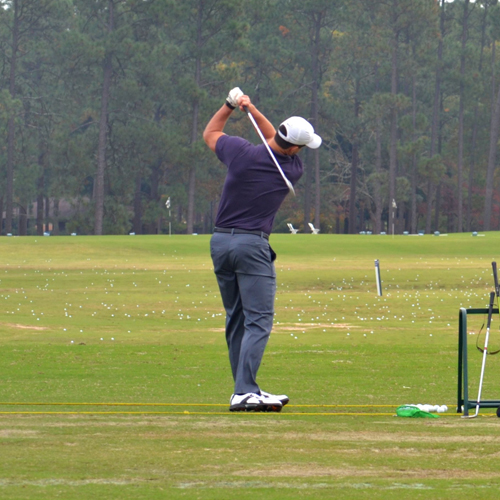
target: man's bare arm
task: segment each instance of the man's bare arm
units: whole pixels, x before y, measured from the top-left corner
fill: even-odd
[[[214,115],[207,125],[203,133],[203,138],[208,147],[215,152],[217,140],[224,134],[223,130],[233,110],[225,104],[214,114]],[[272,124],[252,103],[250,97],[246,95],[243,95],[238,98],[238,105],[241,111],[244,111],[245,107],[251,112],[263,135],[268,142],[275,137],[276,130]]]
[[[203,138],[205,142],[210,149],[215,152],[216,144],[220,136],[224,135],[223,130],[227,122],[227,121],[233,110],[229,108],[225,103],[214,115],[207,125],[203,133]]]
[[[275,136],[276,131],[274,127],[270,121],[251,103],[249,96],[245,95],[240,98],[239,103],[240,108],[243,112],[245,105],[253,116],[259,127],[263,135],[268,142]]]

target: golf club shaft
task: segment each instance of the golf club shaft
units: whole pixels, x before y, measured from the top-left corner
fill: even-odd
[[[281,175],[290,191],[295,195],[295,192],[293,186],[284,173],[281,167],[268,144],[267,141],[263,135],[253,116],[246,106],[243,107],[253,125],[263,143],[267,149],[269,154],[273,160]]]
[[[498,281],[497,264],[494,260],[492,263],[492,267],[494,280],[495,291],[497,298],[499,297],[500,293],[499,285]]]
[[[492,314],[493,305],[495,296],[495,292],[491,292],[490,295],[489,307],[488,312],[487,325],[483,355],[483,356],[478,394],[476,405],[476,411],[475,416],[477,416],[479,411],[481,395],[484,375],[488,344],[490,328],[491,324]]]

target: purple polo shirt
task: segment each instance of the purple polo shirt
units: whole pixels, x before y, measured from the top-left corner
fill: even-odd
[[[264,144],[254,145],[240,137],[223,135],[217,140],[215,152],[220,161],[227,166],[227,173],[218,209],[215,225],[224,228],[235,228],[247,230],[257,230],[270,234],[276,213],[289,191],[287,186]],[[292,156],[282,155],[273,151],[277,160],[286,176],[294,186],[303,174],[302,160],[296,155]]]

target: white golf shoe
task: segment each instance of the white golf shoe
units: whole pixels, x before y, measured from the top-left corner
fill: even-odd
[[[270,397],[278,399],[281,402],[282,406],[285,406],[289,401],[290,400],[288,396],[284,395],[274,395],[261,390],[261,395],[265,396],[266,397]]]
[[[237,394],[232,394],[230,401],[230,411],[239,411],[272,412],[280,412],[283,406],[280,400],[274,396],[270,395],[266,396],[262,394],[250,393],[241,395]]]

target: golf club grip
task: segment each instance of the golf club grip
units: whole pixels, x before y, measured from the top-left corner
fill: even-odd
[[[492,263],[492,267],[494,280],[495,292],[497,297],[499,297],[500,292],[499,288],[498,277],[497,269],[497,265],[496,261],[493,261]]]
[[[487,330],[491,329],[490,328],[492,317],[492,313],[495,295],[495,292],[491,292],[490,294],[490,298],[488,311],[487,326]]]

